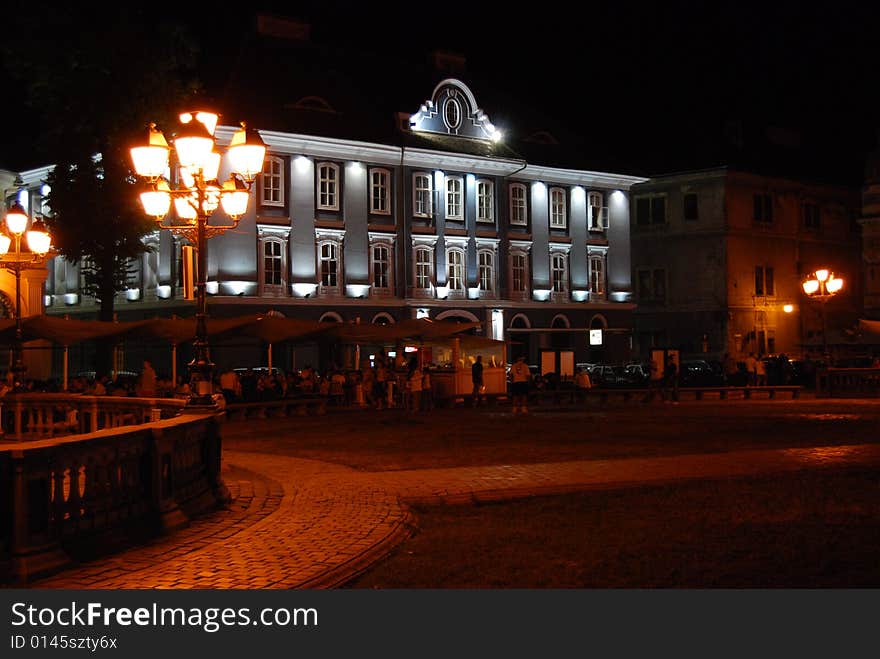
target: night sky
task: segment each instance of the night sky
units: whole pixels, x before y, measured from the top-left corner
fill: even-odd
[[[878,81],[877,10],[859,4],[835,3],[832,9],[793,2],[683,3],[551,3],[512,9],[512,3],[350,3],[305,1],[255,4],[259,10],[312,22],[312,41],[414,58],[440,47],[464,54],[475,79],[489,79],[525,103],[538,104],[569,130],[587,136],[587,141],[636,174],[708,165],[722,156],[700,152],[732,125],[749,125],[778,144],[797,145],[803,155],[796,160],[816,162],[846,178],[858,178],[880,127]],[[222,9],[207,20],[196,20],[193,10],[182,10],[181,19],[189,22],[203,43],[208,62],[226,62],[237,47],[236,29],[252,20],[253,11],[244,16]],[[29,160],[21,154],[34,127],[6,83],[5,110],[20,130],[9,131],[0,146],[0,167],[14,167]],[[432,85],[426,81],[422,98],[413,98],[414,107],[430,93]],[[491,119],[502,110],[483,107]],[[214,67],[205,77],[217,76],[219,67]],[[364,76],[376,74],[364,65]],[[472,88],[479,102],[481,89]]]

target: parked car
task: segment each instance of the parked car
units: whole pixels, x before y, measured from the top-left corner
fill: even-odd
[[[710,366],[708,362],[704,360],[685,360],[680,363],[679,384],[684,387],[719,386],[724,384],[723,374],[718,372]]]
[[[591,383],[595,386],[612,387],[621,386],[626,384],[624,370],[624,366],[617,366],[596,364],[590,372]]]

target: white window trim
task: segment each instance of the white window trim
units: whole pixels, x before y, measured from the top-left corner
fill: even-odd
[[[414,295],[420,297],[432,296],[436,280],[436,250],[437,236],[412,236],[412,280],[413,284],[412,289]],[[416,252],[421,249],[426,250],[430,256],[430,271],[428,287],[418,287],[418,265],[416,256]]]
[[[264,163],[263,172],[260,177],[260,206],[282,207],[285,205],[285,175],[284,160],[279,157],[266,155]],[[279,197],[279,201],[265,199],[265,175],[266,166],[271,163],[278,165]],[[277,177],[273,174],[271,177],[273,179]]]
[[[345,230],[329,229],[316,229],[316,273],[318,281],[318,289],[321,294],[328,295],[340,295],[344,289],[344,284],[345,280],[344,275],[343,246]],[[335,286],[324,286],[323,279],[321,268],[321,246],[329,243],[335,244],[337,251],[337,282]]]
[[[478,247],[477,252],[477,282],[479,286],[479,291],[480,297],[494,297],[497,287],[497,280],[496,275],[497,267],[497,253],[495,249],[490,247]],[[489,288],[484,288],[481,273],[482,265],[480,261],[481,255],[489,255],[490,259],[490,267]]]
[[[369,232],[369,250],[371,295],[380,296],[388,296],[394,293],[395,280],[394,276],[395,270],[395,250],[394,248],[396,235],[390,234],[382,234]],[[384,288],[377,288],[375,284],[373,267],[374,261],[374,247],[385,247],[388,252],[388,286]]]
[[[555,300],[559,300],[567,298],[571,289],[570,278],[570,254],[571,244],[555,244],[551,243],[549,252],[550,262],[550,283],[551,297]],[[563,289],[559,291],[554,290],[553,273],[553,258],[561,255],[564,259],[564,264]]]
[[[460,176],[445,176],[445,188],[446,218],[454,220],[463,220],[464,218],[465,192],[464,179]],[[449,197],[450,193],[449,188],[449,184],[454,181],[457,182],[459,186],[459,193],[458,191],[459,201],[458,205],[459,211],[457,214],[450,213]]]
[[[446,284],[449,289],[449,297],[466,297],[468,287],[467,274],[467,253],[465,248],[461,245],[455,244],[446,248],[446,267],[447,271]],[[460,278],[461,284],[461,288],[453,288],[451,284],[452,277],[451,276],[452,269],[450,265],[450,254],[460,254],[461,258],[461,274]]]
[[[592,191],[588,193],[588,202],[587,206],[588,212],[588,231],[601,232],[606,231],[608,227],[608,218],[609,212],[608,207],[604,205],[604,197],[603,193],[596,191]],[[594,209],[598,209],[598,219],[593,216]],[[599,201],[595,205],[593,201]]]
[[[495,219],[495,186],[493,180],[482,178],[477,180],[475,184],[476,196],[476,221],[483,223],[494,223]],[[480,192],[481,186],[485,186],[485,189],[488,190],[488,204],[489,216],[481,215],[480,200],[481,196]]]
[[[290,228],[270,225],[261,225],[257,224],[258,250],[258,294],[287,297],[288,273],[288,248]],[[265,280],[265,260],[264,243],[271,242],[281,243],[281,285],[266,285]]]
[[[317,163],[315,168],[316,176],[316,209],[321,210],[339,211],[339,201],[341,190],[340,168],[338,164],[325,161]],[[335,191],[333,194],[333,204],[322,204],[321,199],[322,169],[326,168],[334,172],[334,176],[333,181],[335,185]]]
[[[510,224],[517,226],[528,226],[528,189],[524,184],[518,183],[512,183],[509,187],[509,198]],[[514,204],[513,191],[516,189],[522,191],[523,197],[523,205],[522,203],[523,216],[523,220],[514,220]]]
[[[600,300],[608,298],[608,289],[607,272],[608,268],[607,259],[607,250],[591,249],[588,253],[587,264],[588,262],[588,284],[590,292],[590,297]],[[602,291],[597,293],[593,291],[593,260],[599,260],[602,265]]]
[[[413,204],[412,212],[414,217],[421,217],[430,218],[433,214],[433,174],[429,172],[420,171],[413,173],[412,178]],[[417,211],[418,191],[416,183],[420,177],[426,178],[428,182],[427,193],[427,209],[423,212]]]
[[[565,189],[560,187],[551,187],[548,192],[549,208],[549,226],[553,229],[563,229],[567,228],[567,198]],[[561,223],[557,220],[554,224],[554,193],[559,193],[562,198],[562,206]]]
[[[391,186],[392,179],[390,170],[383,168],[371,168],[368,170],[369,184],[369,205],[371,214],[386,215],[390,215],[392,203]],[[386,194],[385,198],[386,206],[386,210],[379,210],[374,207],[374,201],[375,197],[373,193],[375,186],[373,179],[373,174],[382,174],[385,178],[385,186]]]

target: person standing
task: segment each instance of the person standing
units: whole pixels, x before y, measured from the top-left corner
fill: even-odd
[[[757,377],[757,361],[755,357],[755,353],[751,352],[745,360],[745,363],[748,381],[747,382],[747,386],[755,386]]]
[[[483,370],[482,356],[478,355],[472,367],[472,379],[473,389],[472,394],[473,404],[475,407],[479,405],[484,393]]]
[[[410,395],[410,411],[417,412],[421,411],[421,398],[423,387],[423,373],[418,361],[418,357],[413,356],[409,362],[407,383]]]
[[[137,390],[137,395],[141,397],[154,397],[156,394],[156,385],[157,377],[150,360],[143,360],[143,367],[140,375],[138,379]]]
[[[511,368],[511,391],[513,399],[513,414],[528,413],[527,404],[528,391],[530,376],[530,372],[524,356],[520,356]]]
[[[759,358],[755,360],[755,382],[756,386],[767,386],[767,375],[766,366],[764,360]]]
[[[591,381],[587,368],[583,367],[578,370],[575,380],[575,384],[577,392],[578,402],[582,403],[586,401],[586,392],[593,387]]]

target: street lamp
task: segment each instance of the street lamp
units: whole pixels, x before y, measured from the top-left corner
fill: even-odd
[[[39,269],[44,267],[51,247],[51,237],[41,219],[35,219],[28,231],[29,216],[20,203],[15,202],[9,210],[5,218],[6,232],[0,233],[0,263],[15,275],[16,294],[15,305],[15,318],[16,322],[12,364],[10,368],[13,375],[13,390],[20,390],[26,368],[23,362],[22,353],[23,337],[21,303],[21,272],[30,269]],[[22,252],[21,239],[25,235],[29,251]],[[15,252],[9,251],[14,239]]]
[[[234,133],[226,152],[231,175],[222,185],[218,179],[222,156],[213,137],[219,115],[206,111],[193,111],[180,114],[181,125],[170,140],[174,148],[173,154],[164,135],[152,123],[149,128],[147,145],[131,148],[131,155],[136,173],[147,180],[150,188],[139,196],[146,213],[155,219],[160,229],[167,229],[183,236],[197,251],[196,319],[195,356],[189,365],[192,390],[189,405],[213,406],[213,364],[210,359],[206,321],[207,239],[236,227],[241,216],[246,212],[253,182],[262,169],[266,146],[256,131],[249,130],[244,123]],[[220,206],[231,220],[231,224],[208,224],[209,219]],[[167,217],[173,200],[176,218]]]
[[[828,356],[826,306],[828,301],[843,288],[844,280],[827,269],[818,269],[809,275],[802,285],[805,294],[811,299],[815,299],[821,302],[822,333],[823,343],[823,355],[827,362]]]

